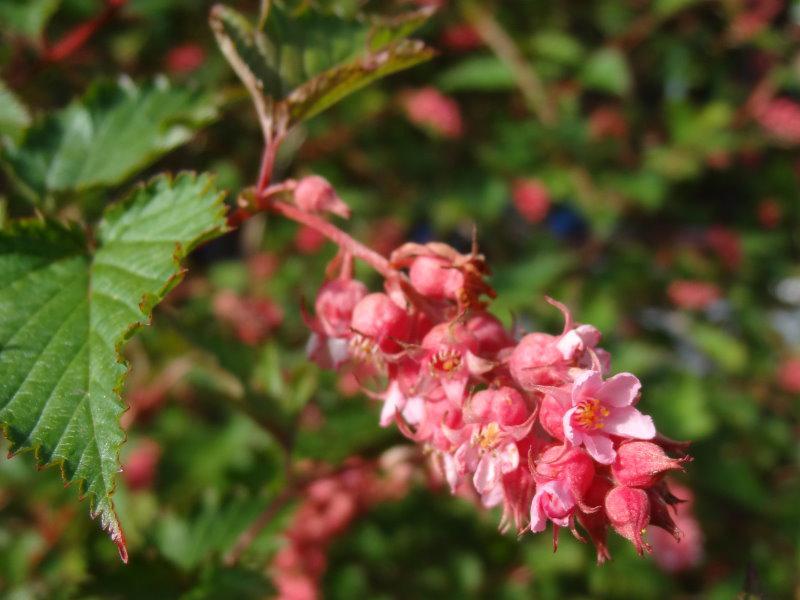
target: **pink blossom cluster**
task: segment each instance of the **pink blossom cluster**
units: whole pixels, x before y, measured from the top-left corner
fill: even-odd
[[[286,542],[274,559],[272,567],[279,600],[315,600],[320,597],[319,584],[327,565],[327,550],[334,539],[345,531],[353,521],[375,504],[400,498],[407,492],[409,481],[415,469],[401,447],[389,450],[381,456],[377,463],[360,460],[356,458],[351,459],[336,473],[315,479],[305,490],[304,498],[284,536]]]
[[[472,486],[485,507],[502,507],[501,530],[543,532],[551,523],[556,544],[559,528],[569,528],[576,537],[594,541],[599,563],[609,558],[605,535],[610,527],[631,541],[640,553],[650,549],[643,536],[649,524],[681,536],[667,508],[679,502],[661,481],[666,472],[683,469],[685,445],[659,436],[651,418],[638,410],[641,382],[631,373],[610,374],[610,355],[599,346],[601,334],[594,326],[576,323],[566,306],[548,299],[564,315],[564,328],[558,335],[536,332],[517,337],[486,309],[495,292],[486,280],[490,269],[475,247],[466,255],[443,243],[404,244],[375,266],[384,277],[383,291],[372,292],[352,275],[352,255],[370,258],[369,250],[334,233],[330,235],[343,248],[328,270],[329,277],[316,296],[314,316],[305,315],[313,334],[308,345],[309,356],[323,366],[353,373],[367,393],[382,402],[381,426],[396,424],[403,434],[425,448],[455,493],[465,486]],[[293,208],[279,208],[284,213],[309,221]]]

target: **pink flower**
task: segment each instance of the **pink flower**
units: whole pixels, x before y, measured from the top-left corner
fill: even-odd
[[[531,223],[540,223],[546,216],[550,207],[550,197],[547,189],[538,179],[519,179],[514,182],[512,188],[512,196],[515,207],[525,220]]]
[[[591,457],[601,464],[612,464],[616,456],[611,435],[640,439],[652,439],[655,435],[655,428],[651,417],[644,415],[633,406],[637,400],[641,386],[639,380],[630,373],[621,373],[605,381],[597,371],[586,370],[575,379],[571,392],[571,406],[563,416],[563,426],[565,439],[574,446],[584,446]]]
[[[403,104],[409,120],[413,123],[424,128],[428,129],[445,138],[454,139],[461,137],[463,133],[463,124],[460,110],[458,104],[452,99],[445,96],[438,90],[432,87],[427,87],[421,89],[410,91],[404,95]]]
[[[479,376],[491,369],[493,364],[477,355],[478,341],[464,325],[443,323],[429,331],[423,339],[421,345],[424,352],[422,362],[427,368],[429,377],[440,386],[445,397],[455,406],[460,408],[463,402],[467,385],[471,377]]]
[[[160,460],[162,452],[161,446],[154,440],[147,438],[140,441],[138,445],[131,451],[126,460],[122,471],[124,479],[129,489],[137,491],[150,488],[155,480],[158,464]]]
[[[582,500],[592,484],[595,469],[591,460],[582,450],[575,448],[566,451],[562,446],[553,446],[544,453],[537,462],[534,477],[537,483],[536,493],[531,504],[531,531],[535,533],[545,530],[548,519],[560,527],[570,527],[576,505],[586,506]]]
[[[575,500],[572,494],[563,481],[553,480],[538,485],[531,506],[531,512],[530,517],[531,521],[530,528],[533,533],[538,533],[545,530],[548,519],[560,527],[569,527],[575,504]]]
[[[780,224],[783,214],[782,208],[779,202],[773,198],[765,198],[758,203],[757,210],[757,216],[760,224],[767,229],[774,229]]]
[[[663,449],[655,443],[644,441],[630,441],[620,445],[617,451],[617,455],[612,467],[612,472],[617,482],[622,486],[647,488],[656,485],[663,474],[670,470],[683,469],[682,465],[687,459],[674,459],[667,456]]]
[[[192,43],[189,43],[173,47],[168,53],[166,59],[166,68],[169,73],[186,73],[194,71],[201,66],[205,62],[206,54],[204,49],[197,44]]]
[[[545,298],[549,303],[559,309],[564,316],[565,323],[561,336],[554,336],[542,333],[531,333],[522,338],[509,357],[509,367],[513,378],[523,389],[534,390],[543,385],[557,385],[570,380],[570,370],[576,367],[584,369],[589,367],[598,368],[605,372],[610,366],[610,358],[607,352],[597,347],[601,337],[600,331],[590,325],[577,325],[573,320],[570,311],[561,303],[549,298]]]
[[[706,235],[706,242],[711,249],[719,258],[727,268],[733,270],[739,267],[741,263],[743,255],[741,240],[739,233],[726,227],[719,225],[714,225],[707,230]]]
[[[408,314],[401,308],[387,295],[383,293],[372,293],[362,298],[353,309],[351,324],[352,330],[378,346],[379,349],[385,352],[396,352],[399,348],[398,341],[404,341],[409,332],[411,324]]]
[[[644,542],[642,535],[650,520],[650,502],[646,492],[637,488],[615,487],[607,495],[605,499],[605,510],[611,524],[618,533],[632,542],[640,555],[650,550],[648,544]]]
[[[784,360],[781,364],[778,373],[778,383],[783,390],[789,393],[800,393],[800,357],[795,357]]]
[[[474,488],[481,494],[485,506],[494,506],[503,500],[502,476],[516,470],[520,463],[520,456],[517,443],[529,434],[535,417],[528,408],[526,402],[518,391],[507,386],[499,389],[489,389],[479,392],[470,400],[466,413],[467,425],[456,435],[461,438],[466,438],[454,454],[455,465],[459,476],[472,472]]]
[[[339,197],[330,183],[323,177],[316,175],[312,175],[303,178],[298,182],[294,192],[294,198],[296,205],[305,211],[313,213],[320,212],[329,212],[344,218],[350,218],[350,209]]]
[[[325,334],[331,337],[345,337],[349,335],[353,312],[357,304],[367,295],[368,291],[365,285],[359,281],[350,279],[336,279],[325,283],[318,293],[315,303],[315,312],[320,327]]]
[[[776,98],[765,103],[758,108],[755,117],[758,122],[765,131],[773,136],[777,141],[792,145],[800,142],[800,105],[793,101],[786,98]]]
[[[721,296],[721,292],[718,286],[712,283],[690,280],[675,280],[668,286],[667,293],[669,298],[677,307],[692,310],[697,310],[704,309],[719,300]]]

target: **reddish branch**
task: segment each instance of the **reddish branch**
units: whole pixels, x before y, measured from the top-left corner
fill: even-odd
[[[110,21],[119,9],[126,4],[128,0],[106,0],[104,8],[94,17],[76,26],[45,50],[42,59],[47,62],[59,62],[65,60],[85,45],[89,39],[95,35],[106,23]]]

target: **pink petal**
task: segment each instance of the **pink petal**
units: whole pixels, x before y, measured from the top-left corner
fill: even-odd
[[[563,358],[568,361],[573,359],[576,353],[583,350],[585,346],[584,341],[576,331],[577,330],[571,330],[563,335],[556,344],[556,347]]]
[[[484,455],[479,461],[473,478],[473,482],[476,490],[481,493],[496,485],[498,477],[495,462],[489,455]]]
[[[461,376],[457,376],[452,378],[445,378],[441,380],[441,385],[448,400],[455,406],[461,408],[464,399],[464,395],[468,378]]]
[[[583,433],[583,442],[587,452],[596,462],[603,464],[612,464],[616,456],[612,440],[604,435],[594,435]]]
[[[592,325],[585,324],[579,326],[574,330],[580,337],[583,341],[586,347],[594,348],[600,341],[601,337],[600,331]]]
[[[596,397],[604,404],[614,407],[622,407],[631,406],[635,401],[641,389],[641,383],[635,376],[629,373],[620,373],[610,378],[603,383],[601,387],[596,393]]]
[[[519,465],[519,452],[516,443],[509,443],[504,446],[498,454],[497,459],[502,473],[508,473],[516,469]]]
[[[580,444],[580,433],[576,432],[572,424],[572,416],[576,411],[576,407],[573,407],[565,412],[562,418],[562,423],[565,440],[576,446]]]
[[[595,371],[591,370],[584,370],[575,377],[573,385],[571,398],[573,406],[588,397],[597,397],[598,392],[602,389],[603,383],[601,375]]]
[[[642,413],[634,407],[627,406],[625,407],[612,409],[611,412],[604,422],[604,431],[610,434],[639,439],[652,439],[656,434],[655,426],[651,417]]]
[[[455,460],[451,455],[447,454],[442,455],[443,468],[445,475],[447,481],[451,490],[451,493],[455,494],[458,483],[459,476]]]
[[[493,487],[481,494],[481,501],[484,507],[491,508],[499,504],[503,501],[505,496],[504,494],[503,485],[498,481]]]
[[[411,424],[420,424],[425,417],[425,408],[424,399],[417,397],[407,398],[405,409],[404,407],[402,414],[405,420]]]
[[[530,522],[530,527],[532,532],[537,533],[544,531],[546,529],[547,519],[541,506],[542,500],[542,495],[547,492],[540,486],[537,490],[531,505]]]

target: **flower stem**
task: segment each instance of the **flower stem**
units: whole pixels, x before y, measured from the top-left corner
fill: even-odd
[[[275,201],[269,204],[269,209],[285,217],[314,229],[348,252],[354,257],[362,260],[368,264],[385,278],[390,279],[396,277],[398,273],[391,266],[387,259],[356,240],[332,224],[316,215],[303,211],[297,207],[281,201]]]

